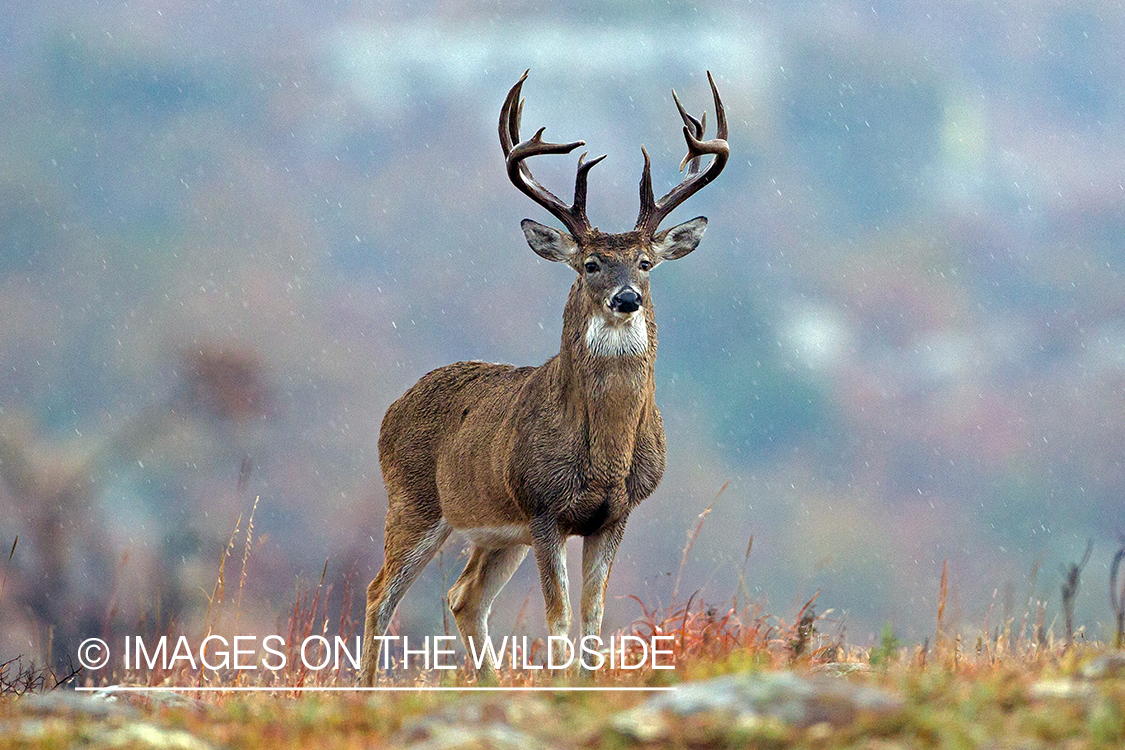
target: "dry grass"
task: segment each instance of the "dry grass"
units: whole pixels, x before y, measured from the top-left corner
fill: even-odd
[[[1046,604],[1028,596],[1026,611],[994,626],[991,607],[977,636],[957,631],[946,619],[946,602],[955,584],[943,562],[933,641],[904,646],[888,627],[877,645],[863,647],[845,643],[842,624],[832,621],[830,609],[818,614],[819,591],[790,617],[774,615],[748,599],[742,573],[754,545],[750,537],[730,604],[707,603],[693,594],[684,602],[658,607],[630,595],[639,612],[632,625],[612,635],[669,636],[676,670],[606,670],[595,673],[593,685],[611,687],[665,686],[729,673],[787,671],[808,675],[835,674],[848,681],[891,691],[902,697],[904,710],[882,723],[800,729],[772,726],[765,735],[714,718],[694,720],[688,733],[651,746],[856,748],[863,747],[971,748],[983,746],[1097,748],[1121,747],[1125,740],[1125,672],[1093,684],[1081,676],[1084,666],[1111,651],[1107,646],[1056,635],[1046,623]],[[548,699],[526,693],[486,695],[415,693],[311,693],[309,687],[348,687],[354,677],[349,666],[311,671],[299,659],[298,644],[310,637],[354,639],[357,628],[351,617],[352,579],[344,578],[341,596],[334,597],[326,563],[315,586],[299,587],[279,632],[285,637],[286,668],[275,670],[155,669],[103,678],[97,684],[116,682],[154,686],[222,687],[255,686],[277,688],[268,694],[189,692],[194,708],[171,708],[131,698],[149,724],[167,732],[186,731],[218,747],[394,746],[425,738],[431,727],[448,721],[504,724],[553,747],[621,748],[634,745],[613,729],[613,717],[645,700],[644,694],[552,693]],[[237,632],[254,537],[255,501],[244,526],[241,515],[219,561],[202,636]],[[61,677],[18,660],[0,665],[0,692],[9,695],[48,691],[77,675]],[[471,672],[464,668],[451,673],[396,672],[395,687],[433,685],[473,687]],[[501,685],[510,687],[573,685],[577,676],[517,669],[501,671]],[[96,736],[98,720],[73,716],[43,736],[46,745],[67,747],[73,737]],[[0,726],[14,727],[23,719],[19,702],[0,700]],[[228,561],[242,547],[237,594],[229,601]],[[712,503],[687,534],[680,574],[702,529]],[[528,659],[542,660],[545,649],[542,639],[528,639]],[[1067,570],[1068,591],[1078,584],[1082,563]],[[635,662],[638,646],[631,642],[625,652]],[[1111,571],[1111,587],[1117,587],[1118,564]],[[88,686],[97,679],[82,675]]]
[[[595,673],[594,684],[606,686],[656,686],[748,669],[808,669],[874,669],[884,674],[904,674],[933,667],[951,675],[972,676],[991,671],[1017,669],[1037,673],[1071,664],[1075,647],[1071,633],[1059,638],[1045,626],[1046,604],[1030,598],[1018,625],[1011,619],[994,628],[992,606],[976,636],[950,632],[945,610],[951,584],[948,566],[943,560],[933,641],[904,647],[889,630],[877,645],[862,647],[845,642],[842,623],[832,623],[832,609],[816,613],[819,591],[790,618],[767,613],[761,603],[748,600],[742,574],[754,546],[750,536],[730,603],[706,603],[693,594],[681,605],[675,599],[690,552],[725,485],[687,533],[671,605],[656,607],[631,594],[626,597],[637,604],[638,615],[631,625],[607,636],[635,636],[649,643],[654,635],[671,639],[663,646],[674,653],[675,670],[653,670],[651,666],[630,670],[603,670]],[[352,620],[352,579],[346,577],[339,600],[332,598],[333,586],[327,582],[328,560],[315,586],[296,590],[288,615],[278,632],[284,637],[285,668],[249,671],[184,668],[168,672],[157,669],[112,678],[133,684],[211,687],[256,685],[300,692],[311,687],[348,686],[355,679],[347,660],[328,669],[311,670],[300,656],[300,644],[310,637],[341,638],[350,646],[357,636],[357,623]],[[255,499],[244,527],[241,514],[219,560],[215,584],[208,599],[206,625],[200,639],[229,631],[230,637],[239,632],[248,565],[253,550],[254,518],[260,500]],[[435,685],[471,687],[475,683],[467,662],[460,670],[440,673],[396,669],[386,680],[397,686]],[[543,670],[501,669],[501,686],[568,685],[577,675]],[[238,546],[242,546],[241,567],[232,616],[223,617],[228,585],[227,563]],[[542,664],[547,649],[544,638],[528,638],[526,655],[518,648],[519,659]],[[1069,568],[1063,595],[1064,609],[1078,584],[1085,560]],[[634,640],[623,650],[632,664],[639,660],[641,647]],[[530,597],[523,605],[516,629],[520,628]],[[1101,645],[1084,644],[1087,654]]]
[[[729,603],[704,602],[694,593],[681,605],[676,598],[687,560],[724,485],[687,534],[670,606],[659,607],[628,594],[639,610],[633,624],[605,637],[635,636],[649,643],[655,635],[670,639],[661,646],[672,651],[676,670],[633,669],[596,671],[593,684],[608,686],[656,686],[744,669],[825,669],[834,664],[890,672],[935,667],[953,675],[975,675],[988,670],[1061,668],[1075,647],[1072,632],[1058,638],[1045,625],[1046,605],[1031,598],[1018,626],[1012,619],[994,628],[992,606],[976,636],[950,632],[945,613],[951,583],[947,564],[943,561],[933,642],[904,647],[889,630],[880,642],[867,648],[846,643],[841,622],[833,626],[829,610],[816,614],[818,592],[790,618],[765,612],[763,604],[748,599],[743,576],[754,543],[751,535],[739,570],[736,589]],[[344,579],[340,599],[334,599],[326,561],[316,585],[297,589],[287,616],[277,631],[284,639],[284,668],[251,670],[211,669],[200,663],[173,668],[135,668],[127,673],[84,674],[80,668],[62,676],[19,659],[0,665],[0,692],[25,692],[50,689],[79,677],[86,686],[121,684],[210,688],[252,686],[273,687],[298,693],[311,687],[349,686],[355,677],[347,659],[326,669],[310,669],[301,657],[300,646],[307,638],[342,639],[351,653],[359,629],[352,618],[352,577]],[[201,634],[186,637],[193,647],[210,637],[239,635],[248,567],[254,547],[254,520],[260,499],[255,497],[244,526],[240,514],[219,559]],[[475,682],[466,660],[459,670],[440,673],[394,669],[388,680],[398,686],[421,685],[472,686]],[[574,671],[501,669],[501,686],[561,685],[575,679]],[[545,639],[531,638],[517,650],[520,662],[543,663],[546,651]],[[1065,609],[1079,583],[1087,555],[1082,562],[1067,568],[1062,604]],[[228,601],[228,560],[242,547],[240,573],[233,601]],[[173,622],[145,642],[167,635],[170,653],[179,635]],[[623,649],[631,664],[640,661],[640,646],[633,640]],[[1118,563],[1125,553],[1119,553],[1111,572],[1111,598],[1116,596]],[[530,604],[530,594],[517,619],[517,631]],[[251,661],[267,657],[259,646]],[[232,603],[234,612],[223,612]]]

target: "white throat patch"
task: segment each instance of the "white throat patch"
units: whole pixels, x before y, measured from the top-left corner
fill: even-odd
[[[648,349],[647,324],[643,312],[637,311],[624,321],[608,321],[600,315],[595,314],[590,317],[585,337],[587,347],[593,355],[610,357],[619,356],[644,355]]]

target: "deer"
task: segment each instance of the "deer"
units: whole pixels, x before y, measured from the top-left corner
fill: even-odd
[[[662,231],[658,227],[670,212],[718,176],[729,158],[727,118],[713,77],[706,73],[715,105],[717,136],[705,141],[706,113],[699,120],[687,113],[673,89],[688,151],[680,166],[685,178],[658,201],[654,198],[650,159],[644,145],[639,214],[634,230],[611,235],[592,226],[586,215],[587,175],[606,155],[587,161],[585,152],[579,157],[572,203],[568,206],[533,177],[527,160],[541,155],[568,154],[586,142],[548,143],[541,127],[529,140],[519,140],[526,72],[509,91],[501,110],[498,129],[508,177],[515,187],[561,221],[565,232],[525,218],[520,224],[528,245],[541,259],[567,264],[577,275],[565,302],[560,351],[537,368],[466,360],[428,372],[388,408],[381,425],[377,451],[388,498],[383,565],[368,587],[359,686],[375,685],[382,639],[404,594],[455,529],[471,543],[467,563],[447,596],[465,650],[486,640],[492,603],[531,549],[535,553],[550,636],[566,637],[571,625],[565,541],[572,536],[582,536],[581,636],[600,636],[608,576],[631,512],[657,488],[666,466],[666,435],[655,399],[656,327],[648,274],[662,262],[683,258],[698,246],[708,221],[701,216]],[[475,671],[478,684],[495,683],[498,675],[487,661]]]

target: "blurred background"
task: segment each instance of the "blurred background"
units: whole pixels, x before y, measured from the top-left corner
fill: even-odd
[[[684,146],[671,88],[694,114],[713,108],[704,73],[713,70],[730,118],[731,160],[724,173],[665,222],[707,214],[710,228],[697,253],[653,273],[660,338],[657,397],[668,432],[668,470],[658,491],[634,514],[610,581],[606,627],[627,627],[646,605],[669,606],[688,532],[725,484],[683,568],[679,596],[727,606],[734,595],[790,622],[812,594],[852,644],[868,645],[886,622],[914,643],[933,636],[943,559],[951,572],[946,620],[970,632],[1047,602],[1048,625],[1058,615],[1063,569],[1094,545],[1078,599],[1078,625],[1100,640],[1112,632],[1105,577],[1125,522],[1125,65],[1125,13],[1116,2],[720,2],[559,0],[548,2],[80,2],[5,3],[0,29],[0,657],[69,655],[80,638],[110,632],[200,631],[225,549],[259,497],[239,607],[242,633],[278,633],[299,591],[326,576],[337,612],[348,580],[358,618],[363,588],[380,566],[385,505],[375,446],[384,409],[427,370],[464,358],[538,365],[557,351],[571,270],[541,261],[524,244],[519,219],[555,221],[507,183],[495,128],[504,94],[527,67],[525,135],[545,125],[549,141],[586,140],[591,154],[610,154],[590,176],[589,217],[605,231],[627,231],[636,219],[642,142],[653,156],[657,194],[676,184]],[[402,633],[441,633],[443,593],[461,568],[455,536],[399,608]],[[494,633],[527,632],[542,632],[542,604],[533,564],[526,562],[498,603]],[[574,159],[541,157],[535,176],[564,197],[573,189]],[[241,577],[244,535],[226,562],[227,599]]]

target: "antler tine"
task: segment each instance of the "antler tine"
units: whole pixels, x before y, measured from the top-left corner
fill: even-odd
[[[543,141],[542,136],[546,128],[541,128],[528,140],[519,142],[519,130],[523,102],[519,99],[521,88],[528,74],[526,70],[510,91],[501,110],[499,128],[500,141],[506,158],[506,167],[509,178],[516,187],[550,212],[563,223],[571,234],[577,238],[589,234],[592,229],[585,212],[588,171],[603,159],[605,155],[585,163],[585,153],[580,157],[576,176],[574,201],[569,207],[534,178],[526,162],[529,157],[547,154],[566,154],[583,145],[584,141],[557,144]]]
[[[728,127],[724,108],[712,76],[708,70],[707,75],[712,92],[716,111],[717,131],[716,138],[702,141],[706,117],[697,120],[686,112],[673,91],[673,97],[684,122],[683,130],[688,152],[680,167],[681,171],[688,165],[688,171],[683,181],[658,201],[653,200],[649,159],[643,148],[645,164],[640,187],[641,206],[636,229],[648,234],[654,234],[662,220],[676,207],[715,178],[723,169],[729,157],[729,146],[727,142]],[[715,157],[706,169],[699,173],[699,164],[705,155],[711,155]]]
[[[688,113],[678,98],[675,90],[673,88],[672,93],[674,102],[685,125],[692,129],[693,135],[697,138],[701,138],[705,128],[705,124]]]
[[[575,210],[580,212],[584,217],[586,208],[587,186],[587,179],[590,169],[606,158],[606,153],[588,162],[584,161],[587,153],[583,152],[579,158],[576,175],[574,199],[572,207]]]
[[[728,136],[728,126],[724,109],[711,73],[707,71],[708,81],[713,94],[713,98],[716,106],[717,134],[717,138],[726,141]]]
[[[651,179],[651,167],[650,158],[643,144],[641,148],[644,160],[644,164],[640,186],[640,211],[637,223],[635,228],[639,229],[647,226],[651,223],[652,215],[656,208]]]
[[[704,133],[706,128],[706,113],[705,111],[699,121],[687,112],[678,98],[675,90],[673,88],[672,95],[677,108],[686,128],[689,128],[696,139],[702,139]],[[695,174],[698,170],[702,159],[698,157],[690,160],[688,175]],[[688,165],[688,157],[681,162],[680,171],[682,172],[685,165]]]
[[[529,73],[528,69],[510,90],[502,107],[499,124],[499,134],[503,152],[506,158],[519,139],[520,118],[522,114],[522,101],[520,97],[522,86]]]
[[[508,93],[501,111],[499,127],[499,135],[505,159],[520,140],[520,126],[524,101],[520,96],[523,84],[530,72],[526,69],[521,77]],[[526,165],[521,165],[521,172],[527,173]]]

